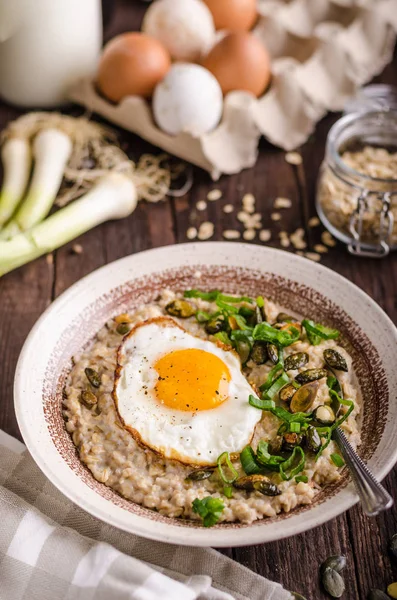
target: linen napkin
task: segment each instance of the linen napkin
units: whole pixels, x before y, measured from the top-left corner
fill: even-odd
[[[292,600],[292,595],[277,584],[262,577],[212,549],[183,547],[144,539],[121,531],[93,517],[72,503],[55,488],[36,465],[23,444],[0,430],[0,600],[247,600]]]

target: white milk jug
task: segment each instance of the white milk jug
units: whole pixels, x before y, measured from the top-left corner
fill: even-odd
[[[67,101],[68,90],[78,78],[94,75],[102,44],[102,25],[101,0],[0,0],[0,96],[8,102],[25,107],[51,108],[61,105]]]

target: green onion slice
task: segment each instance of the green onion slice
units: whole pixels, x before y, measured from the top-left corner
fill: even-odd
[[[193,289],[189,290],[184,291],[184,297],[189,298],[199,298],[206,301],[215,301],[219,295],[221,293],[217,290],[215,290],[208,292],[203,292],[199,290]]]
[[[285,458],[277,455],[271,455],[268,449],[269,443],[262,440],[258,443],[256,459],[259,464],[272,470],[279,470],[279,465],[285,462]]]
[[[272,400],[277,393],[289,382],[289,378],[287,374],[283,371],[282,373],[267,390],[264,394],[263,399],[266,400]]]
[[[316,428],[320,436],[324,437],[325,434],[326,440],[317,453],[315,461],[317,462],[317,461],[322,454],[323,452],[328,446],[331,440],[333,429],[333,427],[324,427],[320,428]]]
[[[303,450],[300,446],[296,446],[293,451],[292,455],[287,460],[280,464],[280,474],[282,479],[286,481],[290,480],[297,475],[304,469],[305,465],[305,454]]]
[[[233,488],[230,486],[225,486],[223,490],[224,495],[229,499],[232,498],[233,494]]]
[[[301,483],[299,482],[308,483],[308,477],[303,475],[298,475],[300,476],[296,476],[295,479],[296,483]]]
[[[289,431],[292,433],[300,433],[301,428],[301,424],[298,422],[291,422],[289,425]]]
[[[275,402],[272,400],[266,400],[258,398],[252,395],[249,395],[249,404],[252,406],[261,410],[271,410],[275,408]]]
[[[254,474],[258,474],[262,472],[262,469],[258,465],[256,461],[256,457],[254,452],[251,446],[247,445],[240,454],[240,459],[244,472],[248,475]]]
[[[207,322],[211,317],[210,313],[206,312],[207,311],[198,310],[195,315],[198,322],[201,323]]]
[[[281,371],[283,370],[283,366],[280,361],[270,370],[270,371],[264,383],[259,387],[260,391],[264,392],[268,390],[279,376]]]
[[[262,296],[258,296],[256,299],[256,303],[259,308],[263,308],[264,306],[264,298]]]
[[[219,520],[224,509],[224,505],[221,499],[212,497],[213,496],[208,496],[202,499],[195,499],[192,504],[193,512],[200,515],[203,521],[204,527],[210,527],[216,524]]]
[[[232,348],[233,344],[230,338],[226,332],[224,331],[220,331],[222,332],[215,333],[213,337],[226,345],[231,346]]]
[[[304,319],[302,323],[308,335],[310,341],[309,334],[315,342],[313,345],[318,345],[318,338],[326,340],[335,339],[339,337],[340,333],[338,330],[330,328],[314,322],[312,320]]]
[[[253,332],[253,336],[254,340],[265,341],[273,343],[277,343],[281,346],[285,347],[290,345],[299,339],[300,335],[299,330],[292,326],[290,328],[288,332],[274,328],[268,323],[265,321],[256,325]]]
[[[330,457],[333,463],[339,468],[339,467],[343,467],[345,463],[344,459],[339,454],[335,453],[332,453]]]
[[[230,456],[228,452],[224,452],[218,457],[217,464],[219,473],[222,480],[225,484],[230,484],[234,482],[238,477],[238,473],[234,467],[230,459]],[[224,468],[224,464],[230,472],[231,476],[227,475]]]
[[[220,300],[227,303],[240,303],[244,302],[252,304],[254,301],[253,299],[246,296],[237,297],[220,293],[219,293],[217,297]]]

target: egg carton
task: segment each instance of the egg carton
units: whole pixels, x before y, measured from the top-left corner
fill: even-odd
[[[274,144],[286,150],[291,150],[304,143],[313,131],[316,124],[327,112],[341,110],[358,88],[380,72],[392,58],[397,30],[397,0],[258,0],[259,20],[253,32],[266,46],[272,58],[272,82],[266,93],[258,99],[242,91],[231,92],[225,97],[222,121],[216,129],[199,137],[184,133],[177,136],[171,136],[160,130],[154,122],[150,105],[145,99],[136,96],[126,97],[117,105],[111,104],[98,94],[92,81],[82,80],[70,91],[70,99],[168,152],[207,170],[215,181],[223,174],[232,174],[254,165],[257,158],[259,139],[262,134]]]

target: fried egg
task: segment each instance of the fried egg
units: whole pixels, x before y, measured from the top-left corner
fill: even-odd
[[[256,425],[261,417],[261,411],[249,405],[248,400],[249,394],[256,395],[242,373],[239,356],[224,345],[196,337],[183,329],[171,317],[159,317],[137,325],[124,339],[119,349],[113,396],[121,422],[137,441],[165,457],[191,465],[214,465],[222,452],[239,452],[250,442]]]

